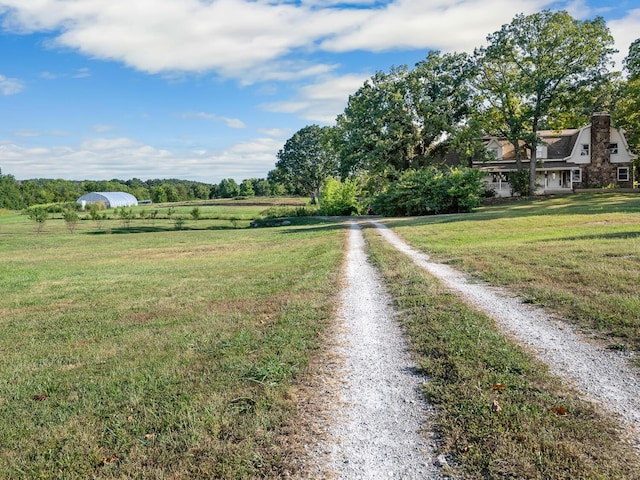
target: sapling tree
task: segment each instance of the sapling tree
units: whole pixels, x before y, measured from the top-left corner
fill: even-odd
[[[36,206],[31,208],[27,210],[27,214],[30,219],[36,222],[36,232],[39,234],[42,230],[46,221],[49,217],[49,215],[45,207],[40,206]]]
[[[68,229],[70,233],[74,233],[76,227],[79,220],[79,216],[75,210],[68,209],[63,212],[63,218]]]

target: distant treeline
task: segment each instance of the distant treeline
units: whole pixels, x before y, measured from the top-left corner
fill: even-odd
[[[224,179],[218,184],[211,184],[193,181],[176,179],[157,179],[144,181],[136,178],[124,181],[115,179],[107,181],[76,181],[57,179],[41,179],[17,180],[11,175],[3,175],[0,170],[0,208],[17,210],[40,204],[75,202],[82,195],[92,192],[105,192],[122,191],[132,194],[139,200],[150,200],[155,203],[225,198],[297,194],[295,188],[273,179],[247,179],[238,184],[234,179]]]

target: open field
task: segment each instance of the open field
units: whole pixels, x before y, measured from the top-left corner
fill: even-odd
[[[277,477],[289,467],[292,446],[282,441],[279,430],[294,410],[290,389],[295,375],[303,372],[324,328],[331,317],[342,257],[343,231],[323,224],[266,229],[240,229],[199,219],[197,230],[175,230],[170,222],[156,224],[151,234],[133,225],[129,229],[119,226],[96,228],[91,221],[82,221],[72,235],[61,220],[49,220],[39,235],[26,217],[6,214],[0,217],[0,291],[0,358],[0,478],[220,478]]]
[[[15,212],[0,212],[0,464],[0,478],[276,478],[291,470],[298,448],[283,435],[296,409],[296,380],[305,370],[334,314],[347,230],[344,224],[303,218],[279,228],[246,228],[268,205],[243,205],[143,205],[128,227],[110,211],[101,226],[88,218],[79,221],[73,234],[60,217],[47,221],[38,235],[33,222]],[[544,366],[500,335],[488,318],[464,305],[367,229],[369,252],[386,277],[425,373],[432,379],[424,394],[436,405],[441,448],[469,478],[640,478],[639,456],[614,420],[549,374]],[[475,214],[381,220],[417,247],[454,266],[524,293],[530,301],[547,305],[595,332],[614,349],[639,349],[640,197],[608,194],[551,198],[484,207]],[[138,217],[141,209],[159,209],[156,219]],[[195,206],[202,212],[199,221],[188,217]],[[184,225],[176,226],[175,216],[185,216]]]
[[[453,215],[415,219],[386,220],[386,224],[415,246],[430,254],[435,259],[476,275],[488,282],[509,287],[534,303],[548,307],[584,328],[593,331],[613,348],[640,350],[640,196],[636,194],[594,194],[566,196],[547,199],[530,200],[486,207],[471,215]]]

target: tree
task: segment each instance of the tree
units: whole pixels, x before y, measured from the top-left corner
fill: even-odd
[[[0,169],[0,208],[12,209],[16,210],[25,206],[23,201],[22,196],[14,177],[10,175],[3,175]]]
[[[320,200],[320,188],[327,177],[337,174],[338,170],[338,161],[333,142],[333,133],[331,127],[321,127],[317,125],[310,125],[299,130],[286,142],[284,148],[279,151],[277,155],[278,160],[275,167],[286,173],[299,188],[309,195],[313,204]]]
[[[36,222],[36,230],[38,234],[41,233],[42,230],[46,221],[50,217],[45,207],[41,206],[37,206],[29,209],[27,212],[28,217],[32,220]]]
[[[330,176],[323,184],[320,205],[322,214],[327,215],[351,215],[359,213],[360,205],[357,198],[359,191],[358,185],[356,181],[351,179],[346,179],[344,182]]]
[[[625,67],[628,77],[625,81],[620,82],[618,95],[612,113],[612,120],[616,126],[623,128],[630,148],[636,153],[640,153],[640,38],[631,43],[629,53],[624,62]],[[640,172],[640,159],[636,159],[636,172]]]
[[[378,72],[350,97],[344,112],[338,116],[336,128],[340,162],[341,177],[356,177],[366,173],[383,182],[390,178],[395,178],[404,170],[410,167],[415,147],[419,142],[420,135],[411,113],[407,107],[406,98],[406,81],[410,71],[406,66],[392,68],[389,73]]]
[[[414,148],[414,156],[418,161],[412,162],[412,168],[427,164],[422,158],[442,157],[449,150],[451,142],[465,129],[469,115],[474,110],[471,80],[475,77],[476,65],[468,55],[463,53],[442,54],[436,51],[431,51],[426,59],[416,64],[415,69],[409,72],[405,81],[405,94],[407,109],[411,113],[413,123],[418,132],[419,142]]]
[[[547,10],[529,16],[519,15],[500,30],[488,36],[488,46],[480,51],[485,59],[493,64],[503,63],[503,69],[511,85],[512,93],[506,101],[514,104],[503,106],[502,111],[507,113],[506,122],[512,122],[506,128],[514,128],[530,150],[529,186],[531,191],[535,190],[536,147],[539,140],[537,133],[546,116],[554,110],[560,102],[572,97],[587,85],[593,85],[606,81],[606,74],[612,52],[613,39],[601,16],[593,20],[580,21],[573,19],[566,11],[554,12]],[[490,85],[485,85],[489,94],[498,100],[501,94]],[[505,88],[501,81],[496,88]]]
[[[218,192],[219,196],[223,198],[233,198],[240,195],[240,191],[239,186],[235,180],[231,178],[227,179],[224,179],[220,182]]]
[[[241,183],[239,187],[239,192],[241,196],[247,197],[251,197],[255,196],[255,192],[253,187],[253,183],[251,179],[246,179],[241,182]]]
[[[391,180],[398,178],[404,170],[420,168],[441,160],[459,135],[464,131],[472,107],[471,82],[476,67],[467,54],[442,54],[434,50],[412,70],[405,66],[395,67],[388,73],[378,72],[350,97],[345,111],[337,119],[338,142],[340,155],[342,177],[367,175],[375,185],[374,189],[380,190]]]
[[[74,233],[76,227],[79,220],[79,216],[75,210],[68,209],[63,212],[63,218],[68,229],[70,233]]]
[[[640,37],[630,44],[628,55],[624,60],[624,67],[629,76],[629,80],[634,80],[640,77]]]

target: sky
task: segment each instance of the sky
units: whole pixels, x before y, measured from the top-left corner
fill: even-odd
[[[603,16],[617,44],[616,69],[620,69],[631,42],[640,36],[640,0],[573,0],[569,1],[515,0],[0,0],[0,169],[3,175],[13,175],[16,179],[51,178],[75,180],[184,179],[218,184],[222,179],[264,178],[275,166],[277,153],[296,131],[310,124],[333,125],[349,99],[373,74],[402,64],[411,66],[424,59],[430,50],[469,52],[484,44],[486,37],[520,13],[529,14],[546,9],[567,11],[580,21]]]

